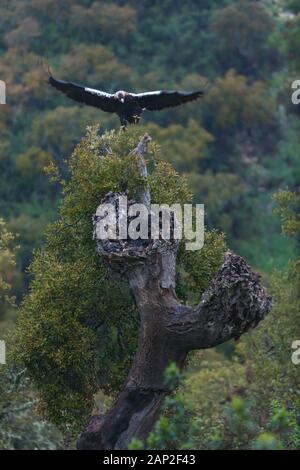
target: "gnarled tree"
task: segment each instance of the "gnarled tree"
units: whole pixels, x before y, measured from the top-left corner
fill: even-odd
[[[174,171],[171,165],[160,159],[157,148],[146,135],[138,142],[138,131],[131,129],[126,132],[99,134],[97,129],[91,129],[75,150],[69,162],[70,176],[69,181],[63,181],[63,195],[59,219],[48,229],[46,246],[36,255],[31,269],[34,275],[30,293],[25,301],[15,334],[15,358],[25,365],[40,394],[40,410],[44,416],[74,435],[86,425],[77,442],[78,449],[125,449],[133,437],[145,438],[159,415],[162,403],[169,391],[164,382],[164,370],[171,361],[183,368],[189,351],[213,347],[232,338],[237,338],[258,323],[270,309],[271,302],[259,279],[242,258],[228,251],[221,233],[206,231],[204,247],[198,252],[185,252],[182,242],[175,239],[139,240],[102,240],[99,236],[100,212],[95,212],[100,203],[109,202],[118,207],[118,195],[126,195],[130,204],[142,201],[149,209],[150,203],[167,204],[190,202],[191,196],[184,178]],[[108,413],[93,413],[95,394],[99,388],[114,396],[114,403]],[[148,171],[144,158],[148,143]],[[50,169],[56,178],[56,170],[52,165]]]
[[[96,213],[94,220],[95,229],[94,234],[97,244],[97,252],[105,261],[112,272],[126,277],[138,308],[140,319],[140,324],[138,348],[130,371],[124,386],[111,409],[105,416],[94,416],[78,441],[78,449],[126,449],[133,437],[144,439],[151,430],[160,412],[162,401],[170,391],[164,381],[164,371],[169,363],[174,362],[182,369],[188,353],[192,350],[210,348],[233,338],[237,339],[249,329],[255,327],[270,309],[270,299],[261,285],[258,277],[240,256],[227,252],[222,266],[195,308],[182,304],[176,294],[176,258],[178,247],[178,240],[150,240],[142,244],[130,239],[117,241],[104,240],[98,236],[97,226],[100,218]],[[145,180],[145,189],[139,192],[139,201],[145,204],[150,212],[150,195],[147,183],[147,171],[143,156],[150,138],[146,133],[134,151],[136,156],[140,173]],[[118,212],[118,201],[119,193],[110,193],[101,203],[112,203]]]

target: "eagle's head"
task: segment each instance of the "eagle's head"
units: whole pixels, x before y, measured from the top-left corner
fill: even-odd
[[[127,93],[125,91],[121,90],[115,93],[115,98],[122,102],[123,104],[125,100],[125,98]]]

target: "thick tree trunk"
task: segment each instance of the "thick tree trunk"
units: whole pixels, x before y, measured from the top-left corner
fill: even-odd
[[[169,392],[164,383],[163,374],[156,374],[156,365],[155,356],[158,358],[159,352],[150,358],[146,358],[146,351],[150,348],[146,347],[144,350],[141,344],[135,359],[135,363],[124,387],[120,393],[115,403],[105,417],[93,417],[84,433],[80,437],[78,441],[78,449],[126,449],[133,437],[137,437],[141,439],[145,439],[153,426],[160,413],[161,406],[165,397]],[[185,354],[183,354],[179,357],[178,352],[174,350],[174,355],[170,354],[170,350],[163,359],[159,357],[160,366],[163,371],[170,361],[175,361],[179,366],[183,365]],[[150,377],[155,377],[155,383],[151,384]],[[149,377],[147,372],[149,369]]]
[[[183,368],[188,351],[209,348],[233,338],[237,338],[260,321],[270,309],[271,301],[264,288],[260,284],[258,275],[253,272],[242,258],[230,252],[226,254],[223,264],[208,290],[203,295],[196,309],[183,305],[178,301],[175,292],[176,258],[178,244],[176,240],[150,240],[142,244],[132,240],[113,242],[101,240],[97,235],[97,226],[99,219],[97,212],[94,221],[95,230],[94,237],[97,242],[97,250],[112,271],[127,278],[140,314],[140,325],[138,349],[128,378],[116,401],[108,413],[102,417],[92,417],[89,424],[78,440],[78,449],[126,449],[133,437],[145,439],[159,415],[162,403],[169,391],[164,382],[164,372],[169,363],[175,362],[179,368]],[[138,169],[147,182],[147,170],[142,156],[150,139],[146,134],[134,151],[137,156]],[[150,194],[146,184],[144,190],[139,192],[139,199],[149,208],[150,202]],[[117,205],[118,194],[109,193],[104,201]]]

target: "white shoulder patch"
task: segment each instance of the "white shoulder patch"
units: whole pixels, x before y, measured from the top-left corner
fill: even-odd
[[[139,97],[148,96],[159,95],[161,94],[161,90],[157,90],[157,91],[146,92],[142,93],[134,94],[136,93],[129,93],[133,96]]]
[[[99,96],[110,98],[113,96],[113,95],[99,90],[85,87],[86,88],[84,88],[86,92]]]

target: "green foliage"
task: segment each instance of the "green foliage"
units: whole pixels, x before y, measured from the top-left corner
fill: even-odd
[[[37,400],[32,391],[32,387],[23,370],[17,370],[5,367],[5,371],[0,365],[0,418],[1,422],[0,433],[0,449],[17,450],[49,450],[61,448],[61,436],[53,426],[39,419],[34,409],[37,403]]]
[[[224,72],[233,67],[238,71],[248,76],[260,77],[271,71],[278,66],[278,48],[273,45],[271,41],[271,36],[275,28],[274,20],[265,7],[262,2],[258,2],[249,0],[239,0],[236,2],[232,2],[227,6],[216,11],[212,23],[212,27],[219,69]]]
[[[193,437],[193,448],[206,449],[217,447],[217,443],[221,438],[225,424],[224,413],[225,406],[231,395],[236,391],[243,390],[246,380],[244,367],[235,359],[231,360],[225,359],[223,355],[214,351],[195,352],[191,365],[191,372],[182,386],[182,392],[185,403],[190,408],[193,419],[195,430]]]
[[[281,405],[278,400],[271,401],[268,417],[265,422],[257,420],[258,416],[255,402],[241,396],[247,391],[241,386],[235,387],[225,401],[219,398],[228,386],[228,381],[237,374],[238,370],[231,371],[228,375],[225,366],[212,377],[211,371],[207,370],[203,378],[193,375],[184,382],[184,377],[173,363],[166,369],[165,378],[173,393],[165,402],[163,414],[144,443],[137,439],[133,439],[129,447],[133,450],[146,449],[194,449],[199,447],[203,449],[241,449],[278,450],[288,447],[298,448],[300,436],[295,410],[289,411]],[[200,384],[205,390],[202,399],[197,388]],[[218,391],[219,397],[218,404],[215,400],[215,391]],[[191,398],[195,392],[197,396],[197,400]],[[175,393],[180,383],[182,384],[181,389]],[[206,387],[208,378],[210,386]],[[213,392],[212,397],[208,392]],[[205,412],[203,406],[207,407]],[[244,369],[239,365],[240,370]],[[229,403],[224,406],[227,400]],[[218,377],[223,378],[218,381]],[[186,392],[189,399],[187,401]],[[200,405],[200,410],[196,408]]]
[[[296,72],[299,71],[299,47],[298,49],[300,30],[300,19],[299,15],[300,7],[298,0],[287,0],[286,4],[288,11],[294,13],[291,17],[287,18],[286,22],[285,41],[285,45],[289,61],[289,66],[292,72]]]
[[[218,136],[214,143],[218,146],[214,158],[219,160],[212,167],[220,170],[225,169],[234,169],[239,172],[246,167],[248,153],[251,148],[247,150],[247,141],[252,146],[254,145],[263,151],[270,151],[274,145],[277,131],[276,112],[276,101],[269,94],[266,84],[260,80],[249,84],[245,75],[237,74],[235,70],[231,69],[224,76],[217,79],[204,102],[203,111],[203,120],[205,127],[213,136]],[[239,157],[237,160],[235,151],[238,147]],[[269,132],[272,132],[272,142],[269,138]],[[243,153],[240,146],[243,142]],[[224,149],[226,158],[224,162]]]
[[[300,4],[299,0],[285,0],[285,5],[288,10],[289,11],[293,13],[298,14],[300,10]]]
[[[281,216],[283,228],[284,233],[288,235],[296,236],[299,241],[300,227],[300,190],[299,188],[296,192],[288,191],[281,191],[275,195],[275,199],[278,205],[276,212]]]
[[[37,402],[28,379],[24,371],[7,364],[8,365],[0,365],[0,449],[50,449],[59,447],[60,436],[55,429],[48,424],[39,420],[36,414],[33,412]],[[6,328],[4,328],[9,322],[8,313],[11,313],[14,303],[10,293],[12,280],[16,274],[15,269],[15,254],[16,248],[14,237],[7,229],[3,219],[0,219],[0,338],[3,339]],[[7,345],[7,352],[10,348]]]
[[[193,439],[194,448],[214,448],[297,449],[300,444],[299,411],[299,367],[291,362],[292,342],[300,337],[299,261],[290,262],[288,271],[273,273],[269,289],[273,297],[274,309],[255,331],[244,336],[235,347],[231,358],[225,358],[222,354],[211,351],[196,354],[192,359],[190,367],[191,371],[183,387],[185,402],[189,407],[196,423],[196,428]],[[294,236],[299,237],[298,213],[298,192],[281,192],[276,195],[285,231]],[[197,370],[197,357],[201,362],[201,370]]]
[[[12,303],[12,299],[8,295],[11,288],[11,284],[15,271],[15,252],[12,243],[14,239],[13,235],[7,230],[4,220],[0,218],[0,319],[2,319],[7,307],[7,305]]]
[[[132,6],[128,5],[119,6],[119,5],[113,3],[111,4],[105,3],[101,5],[101,14],[99,14],[99,2],[94,1],[88,8],[81,5],[75,4],[71,5],[70,16],[70,32],[77,37],[77,40],[90,41],[92,42],[97,35],[101,41],[115,41],[118,39],[126,40],[135,31],[136,11]]]
[[[44,168],[50,164],[51,160],[51,155],[40,149],[35,147],[32,147],[27,151],[17,157],[16,167],[21,173],[24,178],[27,179],[36,177]]]
[[[221,229],[232,238],[238,236],[243,235],[243,231],[244,225],[249,224],[249,219],[251,215],[251,209],[248,200],[249,194],[247,184],[234,173],[224,172],[213,173],[209,170],[203,174],[193,174],[189,175],[190,186],[194,190],[196,201],[205,201],[206,223],[210,228],[215,227]],[[240,212],[241,203],[244,208],[244,218]],[[238,228],[236,223],[239,220]]]
[[[179,297],[190,304],[197,304],[202,294],[208,287],[213,277],[217,272],[223,261],[226,247],[224,236],[216,231],[210,231],[206,230],[205,235],[205,240],[203,248],[198,251],[189,251],[185,249],[184,243],[181,243],[177,259],[177,276],[176,291]]]
[[[189,119],[185,127],[179,124],[172,124],[167,127],[161,127],[152,123],[147,126],[147,130],[156,142],[162,142],[162,152],[164,160],[173,164],[178,171],[190,172],[197,171],[203,159],[207,153],[207,146],[214,138],[195,120]],[[182,158],[183,154],[186,158]]]
[[[265,423],[259,422],[255,405],[251,400],[246,400],[236,395],[232,400],[230,404],[225,410],[225,428],[222,435],[215,436],[212,442],[216,448],[229,449],[233,449],[237,448],[242,449],[269,450],[280,450],[289,447],[289,443],[296,448],[299,444],[299,430],[297,424],[297,417],[295,411],[288,411],[279,404],[281,403],[274,401],[270,406],[268,418]]]

